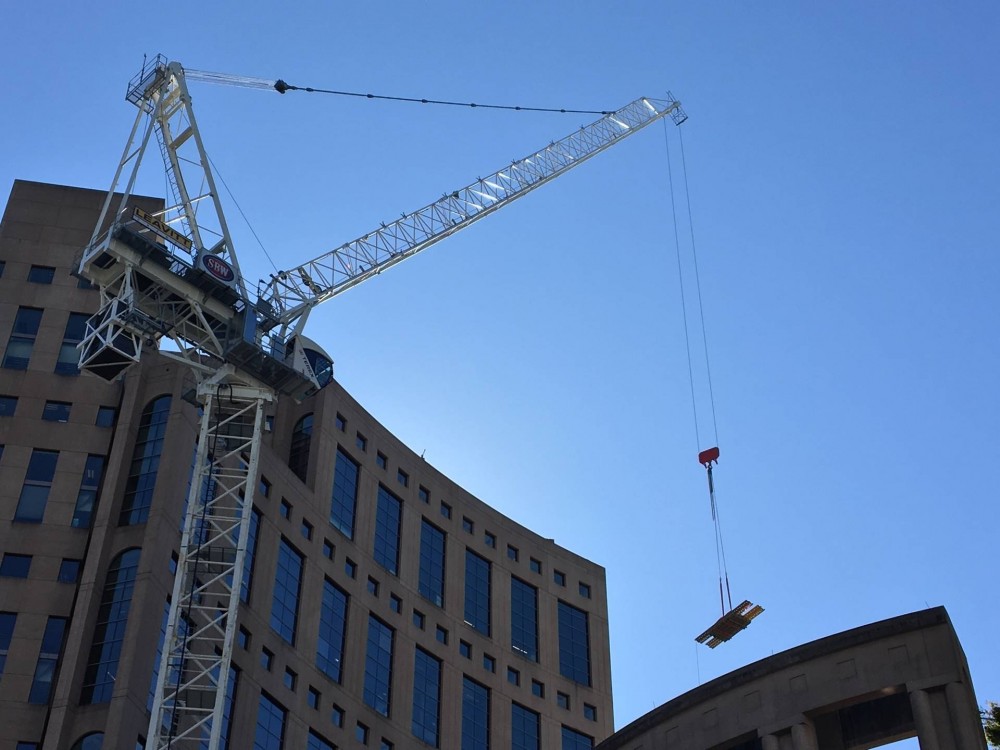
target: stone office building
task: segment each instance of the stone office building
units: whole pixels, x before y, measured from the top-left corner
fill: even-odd
[[[303,402],[279,401],[271,414],[261,458],[224,730],[230,748],[590,748],[613,732],[605,570],[516,523],[462,489],[406,447],[335,382]],[[0,749],[88,750],[143,747],[155,683],[199,419],[197,408],[184,398],[194,381],[185,367],[152,351],[114,384],[77,373],[77,344],[100,293],[72,275],[73,260],[90,238],[104,195],[97,191],[16,181],[0,225],[0,683]],[[158,200],[136,199],[146,210],[157,210]]]

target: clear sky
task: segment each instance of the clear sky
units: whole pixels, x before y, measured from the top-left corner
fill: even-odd
[[[695,366],[703,444],[695,443],[663,127],[652,127],[472,228],[326,305],[307,331],[333,354],[338,378],[378,419],[443,472],[504,513],[608,568],[617,727],[708,679],[816,637],[929,606],[945,605],[965,646],[980,701],[1000,700],[995,592],[998,519],[998,347],[1000,116],[996,84],[1000,60],[1000,6],[993,2],[610,2],[404,3],[372,2],[58,3],[8,3],[0,29],[4,100],[0,116],[0,192],[16,178],[107,188],[135,112],[122,96],[144,53],[162,53],[192,68],[282,79],[295,84],[396,95],[603,110],[671,89],[691,116],[683,131],[722,455],[717,477],[734,599],[750,598],[768,610],[745,633],[716,650],[696,649],[693,638],[718,616],[715,555],[704,475],[695,454],[712,443],[703,367]],[[263,243],[281,268],[296,265],[521,157],[589,121],[587,116],[489,112],[194,85],[195,103],[208,150]],[[243,268],[252,280],[272,270],[235,209],[229,211]],[[162,195],[162,176],[140,186]],[[677,133],[670,127],[671,156],[677,166]],[[690,280],[690,240],[681,255]]]

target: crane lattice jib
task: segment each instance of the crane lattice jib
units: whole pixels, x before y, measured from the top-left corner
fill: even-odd
[[[258,306],[265,327],[280,326],[281,333],[300,332],[310,309],[486,216],[659,119],[669,115],[678,126],[687,118],[680,105],[669,93],[666,100],[640,98],[538,151],[439,199],[433,203],[293,269],[279,273],[262,282],[258,290]]]

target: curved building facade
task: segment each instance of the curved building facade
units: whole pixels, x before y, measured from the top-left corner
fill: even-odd
[[[754,663],[702,685],[670,701],[628,725],[599,746],[601,750],[862,750],[917,736],[921,750],[987,750],[966,658],[944,607],[937,607],[862,626],[798,646]]]
[[[604,569],[532,532],[465,491],[399,441],[335,381],[306,401],[275,403],[262,450],[224,733],[230,748],[589,748],[613,732],[606,589]],[[200,417],[189,396],[194,381],[185,367],[152,351],[119,382],[111,384],[75,373],[76,326],[98,307],[98,292],[70,275],[74,257],[89,239],[104,194],[92,191],[17,181],[0,227],[0,345],[6,350],[0,373],[0,545],[3,552],[0,594],[0,748],[138,748],[144,744]],[[139,199],[152,211],[155,199]]]

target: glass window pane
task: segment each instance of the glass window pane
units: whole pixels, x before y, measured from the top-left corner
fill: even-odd
[[[359,465],[342,450],[338,450],[336,461],[331,503],[330,523],[347,537],[353,540],[354,526],[359,470]]]
[[[422,523],[419,570],[419,593],[424,597],[439,607],[443,606],[445,566],[445,533],[423,519]]]

